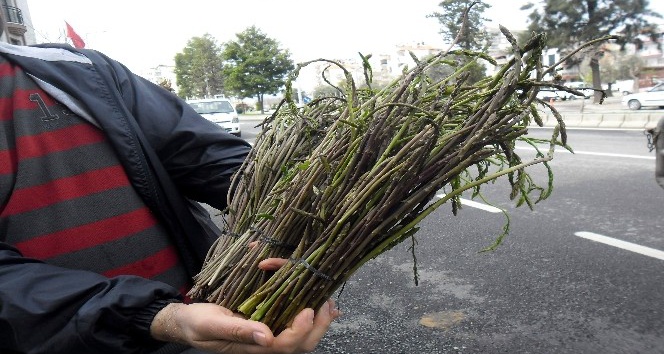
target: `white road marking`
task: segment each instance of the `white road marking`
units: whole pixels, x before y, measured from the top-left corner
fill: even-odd
[[[473,201],[468,199],[460,198],[462,205],[466,205],[467,206],[476,208],[489,212],[494,213],[498,213],[502,212],[502,210],[498,208],[485,204]],[[445,194],[437,194],[436,197],[441,198],[445,197]]]
[[[575,235],[584,238],[616,247],[637,253],[662,260],[664,260],[664,251],[662,251],[655,249],[624,241],[601,235],[590,232],[581,231],[575,233]]]
[[[605,153],[584,151],[575,151],[574,154],[581,155],[589,155],[611,157],[616,157],[629,158],[640,159],[655,160],[655,156],[632,155],[626,154]],[[528,146],[517,146],[516,149],[536,151],[534,147]],[[559,147],[556,148],[556,153],[570,153],[569,151]],[[544,152],[548,151],[548,147],[547,148],[543,148],[540,150]]]

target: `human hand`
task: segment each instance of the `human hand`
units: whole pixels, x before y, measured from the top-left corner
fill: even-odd
[[[218,305],[209,303],[198,303],[187,305],[179,303],[169,304],[156,315],[151,326],[151,335],[158,340],[181,343],[213,353],[304,353],[313,351],[328,329],[332,321],[339,316],[339,311],[335,307],[334,300],[328,300],[316,313],[311,309],[305,309],[296,316],[290,326],[275,337],[269,327],[260,322],[247,320],[227,309]]]

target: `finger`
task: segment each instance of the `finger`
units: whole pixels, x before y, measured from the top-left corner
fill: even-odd
[[[313,327],[305,343],[305,347],[310,348],[313,350],[318,343],[324,336],[328,330],[333,320],[337,318],[340,314],[339,310],[336,307],[334,300],[330,299],[320,307],[314,318]]]
[[[288,328],[284,329],[274,340],[273,348],[278,348],[285,352],[300,352],[304,349],[301,345],[307,338],[313,327],[314,315],[314,311],[309,308],[303,310],[295,316]]]
[[[266,271],[275,271],[284,266],[288,261],[287,259],[279,258],[267,258],[259,263],[258,265],[259,269]]]
[[[268,327],[261,323],[236,317],[228,317],[223,321],[217,322],[211,325],[212,329],[216,332],[220,339],[228,340],[234,342],[238,342],[252,344],[268,345],[271,340],[272,334]]]
[[[221,306],[219,306],[219,308],[224,315],[229,316],[234,316],[237,314],[235,313],[229,309],[225,307]]]
[[[188,323],[187,330],[189,333],[188,337],[197,343],[203,345],[207,342],[209,344],[217,342],[234,342],[252,344],[258,344],[262,346],[269,346],[274,339],[272,332],[264,323],[239,318],[234,315],[228,316],[227,314],[228,310],[218,306],[195,309],[199,314],[192,313],[192,316],[187,316],[183,321]],[[205,312],[204,316],[200,315],[201,311]]]
[[[339,311],[335,307],[334,301],[328,300],[319,310],[314,317],[314,311],[309,308],[302,310],[293,320],[290,326],[279,334],[275,339],[274,344],[274,348],[283,348],[291,352],[310,352],[314,350],[329,328],[332,321],[339,315]]]
[[[341,314],[340,310],[337,308],[336,303],[333,299],[328,299],[327,301],[329,304],[330,315],[332,316],[332,320],[334,320],[340,316]]]
[[[258,245],[258,241],[252,241],[254,242],[250,242],[248,245],[248,248],[251,249],[252,249]]]

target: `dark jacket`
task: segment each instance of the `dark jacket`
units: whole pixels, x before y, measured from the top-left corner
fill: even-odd
[[[115,149],[133,185],[151,209],[167,227],[191,277],[197,273],[212,242],[220,234],[208,214],[196,201],[208,204],[218,209],[224,209],[231,175],[241,164],[251,146],[243,140],[232,136],[194,112],[185,102],[166,90],[133,74],[121,64],[95,51],[74,49],[67,45],[44,45],[32,47],[20,47],[0,43],[0,55],[19,66],[57,100],[102,129]],[[177,289],[162,283],[132,276],[122,276],[110,279],[91,272],[59,268],[22,256],[16,249],[5,243],[0,243],[0,352],[57,353],[132,353],[156,345],[149,337],[149,324],[153,315],[169,301],[179,297]]]

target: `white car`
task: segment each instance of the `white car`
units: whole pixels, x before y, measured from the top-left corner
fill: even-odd
[[[583,94],[583,96],[579,96],[569,92],[561,90],[559,95],[565,100],[573,100],[578,98],[582,98],[587,99],[593,96],[595,91],[589,86],[583,82],[569,82],[564,85],[579,92]]]
[[[650,107],[652,106],[662,108],[664,109],[664,82],[656,85],[646,91],[642,92],[634,93],[623,96],[622,101],[623,105],[633,110],[638,110],[644,107]]]
[[[558,91],[556,91],[548,89],[543,89],[539,90],[536,96],[537,98],[547,102],[561,100],[561,98]]]
[[[205,118],[217,124],[230,133],[239,137],[241,136],[241,131],[238,113],[228,98],[218,98],[201,99],[189,100],[186,102],[198,113]]]
[[[594,94],[594,90],[590,88],[574,88],[578,91],[583,94],[583,96],[579,96],[567,91],[563,90],[558,90],[542,89],[538,91],[537,98],[538,98],[548,102],[552,100],[557,101],[563,101],[579,99],[585,99],[590,98]]]

